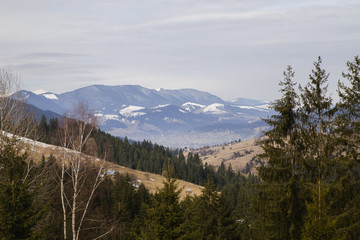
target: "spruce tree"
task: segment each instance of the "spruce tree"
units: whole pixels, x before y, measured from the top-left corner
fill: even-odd
[[[357,55],[352,62],[347,62],[348,71],[342,74],[343,78],[347,80],[347,83],[338,82],[338,92],[340,100],[337,105],[338,114],[336,115],[335,122],[336,127],[335,129],[338,140],[338,148],[337,163],[335,167],[336,172],[335,177],[336,185],[333,190],[335,195],[332,206],[333,210],[333,214],[337,216],[338,222],[336,233],[336,238],[353,239],[357,239],[360,234],[360,157],[359,153],[360,145],[360,139],[359,135],[360,131],[360,60]]]
[[[179,239],[183,240],[188,239],[220,239],[225,240],[234,239],[240,239],[240,233],[238,230],[239,226],[236,221],[231,215],[230,209],[225,200],[216,190],[215,186],[211,181],[209,177],[208,180],[200,196],[194,198],[186,204],[184,213],[185,217],[185,220],[181,227],[183,234]]]
[[[327,188],[331,180],[331,174],[330,167],[333,161],[334,139],[332,136],[331,125],[333,119],[334,109],[332,106],[332,99],[327,94],[328,80],[329,74],[321,67],[322,61],[318,56],[318,61],[314,63],[314,68],[309,76],[309,82],[304,88],[300,87],[301,93],[301,121],[302,125],[301,134],[304,145],[306,150],[302,154],[304,162],[304,181],[308,182],[312,185],[311,189],[317,188],[316,194],[313,194],[311,199],[307,202],[308,213],[306,227],[304,230],[304,235],[309,236],[308,232],[312,229],[328,229],[327,224],[332,225],[332,221],[324,221],[323,216],[328,215],[326,203],[323,198],[326,197],[323,188]],[[312,220],[317,217],[316,221]]]
[[[36,140],[43,142],[48,143],[49,137],[49,127],[47,123],[46,117],[43,114],[42,116],[39,125],[37,127],[37,133]]]
[[[42,209],[35,206],[34,199],[34,193],[30,189],[30,179],[29,170],[31,165],[28,161],[28,156],[15,137],[11,137],[1,136],[0,147],[1,148],[0,155],[0,239],[28,239],[31,237],[36,237],[33,235],[33,229],[37,224],[41,218],[43,213]]]
[[[141,232],[139,239],[160,239],[167,240],[176,239],[181,236],[180,226],[183,222],[183,212],[181,206],[179,202],[180,194],[182,189],[178,188],[177,180],[172,177],[172,170],[170,165],[168,165],[168,170],[166,174],[166,179],[163,183],[163,188],[160,189],[155,195],[152,202],[152,206],[146,210],[145,225]]]
[[[282,97],[274,102],[272,108],[278,113],[264,120],[271,129],[265,132],[266,138],[260,143],[265,153],[260,156],[268,160],[268,165],[259,168],[259,176],[262,181],[257,187],[258,193],[254,203],[255,209],[258,211],[259,217],[255,225],[259,231],[255,234],[260,238],[268,237],[270,239],[301,239],[301,233],[302,221],[305,210],[304,205],[304,201],[301,196],[303,187],[299,181],[299,165],[298,160],[302,145],[299,136],[299,118],[297,110],[298,106],[298,96],[295,90],[296,83],[291,80],[295,74],[289,65],[284,73],[284,80],[280,82]]]

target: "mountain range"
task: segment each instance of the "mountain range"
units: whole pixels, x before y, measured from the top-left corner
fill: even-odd
[[[257,137],[267,125],[260,119],[272,114],[267,101],[240,98],[229,101],[225,101],[218,97],[209,93],[193,89],[168,90],[164,89],[150,89],[137,85],[124,85],[114,86],[93,85],[56,95],[51,92],[36,94],[30,91],[23,90],[19,93],[25,98],[27,103],[45,111],[50,111],[60,115],[72,108],[78,102],[86,102],[91,108],[99,119],[101,129],[113,135],[140,141],[145,139],[170,147],[196,147],[221,144],[235,140]]]

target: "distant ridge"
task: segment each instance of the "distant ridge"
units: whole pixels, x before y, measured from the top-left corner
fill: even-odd
[[[268,102],[261,100],[255,100],[240,98],[230,101],[226,101],[212,94],[194,89],[186,89],[172,90],[162,89],[158,90],[145,88],[138,85],[120,85],[116,86],[92,85],[68,92],[57,94],[49,92],[38,94],[23,90],[21,91],[27,102],[45,111],[50,111],[61,114],[70,109],[79,101],[87,102],[101,121],[100,128],[114,135],[139,140],[146,139],[170,147],[198,147],[206,145],[215,145],[241,138],[245,139],[255,137],[261,134],[260,130],[267,126],[259,118],[268,116],[272,112],[268,107]]]

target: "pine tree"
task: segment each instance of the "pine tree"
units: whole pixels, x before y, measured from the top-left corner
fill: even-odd
[[[49,127],[47,123],[46,117],[43,114],[42,116],[39,125],[37,127],[37,140],[41,141],[42,142],[48,143],[49,129]]]
[[[306,205],[308,213],[306,221],[304,227],[304,233],[302,239],[307,240],[326,240],[337,239],[334,234],[336,227],[336,221],[330,214],[330,207],[325,199],[326,196],[329,192],[330,188],[325,184],[321,181],[322,186],[321,187],[321,193],[320,191],[321,196],[319,198],[318,186],[314,185],[312,191],[312,196],[311,201],[307,202]]]
[[[215,186],[211,181],[209,177],[208,180],[200,196],[195,198],[188,202],[185,208],[185,220],[181,227],[183,234],[179,239],[185,240],[186,239],[220,239],[224,240],[229,239],[240,239],[240,232],[236,230],[238,226],[236,220],[231,215],[230,209],[223,197],[216,191]]]
[[[333,119],[334,109],[332,106],[332,99],[327,95],[328,79],[329,75],[321,66],[323,60],[319,57],[317,62],[314,62],[314,68],[309,76],[310,82],[303,88],[300,87],[302,104],[301,110],[302,136],[306,151],[302,153],[304,159],[305,173],[305,180],[313,184],[317,189],[317,193],[312,195],[312,199],[307,203],[307,207],[309,214],[305,230],[304,235],[308,236],[307,230],[317,227],[317,229],[327,229],[326,224],[332,224],[331,220],[327,222],[321,217],[324,215],[325,203],[323,198],[326,197],[322,188],[327,188],[331,178],[329,168],[332,164],[334,147],[334,143],[331,132],[331,123]],[[319,218],[318,220],[309,222],[309,219]],[[316,204],[317,212],[313,210]],[[313,226],[310,224],[316,224]]]
[[[147,209],[146,214],[145,225],[139,237],[141,239],[162,239],[167,240],[176,239],[181,236],[180,227],[183,221],[183,214],[179,200],[180,194],[182,189],[179,189],[177,184],[176,179],[172,178],[172,170],[170,165],[168,165],[168,170],[166,174],[166,180],[162,183],[164,184],[163,188],[156,193],[152,203],[152,206]]]
[[[134,219],[138,208],[136,196],[135,187],[131,183],[132,180],[129,175],[121,176],[123,175],[117,175],[115,181],[114,188],[112,193],[113,211],[114,218],[117,223],[117,227],[121,233],[122,239],[130,239],[129,237],[130,233],[132,220]]]
[[[29,171],[31,162],[29,162],[27,152],[23,153],[23,149],[15,137],[10,137],[2,136],[0,145],[1,149],[0,154],[0,239],[29,239],[33,235],[33,229],[42,217],[43,210],[36,207],[34,203],[34,193],[30,191],[30,175]]]
[[[338,114],[336,115],[335,122],[336,127],[335,129],[338,139],[339,145],[337,157],[338,161],[335,167],[336,172],[335,176],[336,186],[332,189],[335,194],[332,206],[333,210],[333,214],[337,216],[338,220],[338,224],[336,234],[337,238],[352,239],[357,239],[360,234],[360,152],[359,154],[360,144],[360,60],[357,55],[352,62],[347,62],[348,71],[341,75],[348,81],[348,85],[339,81],[338,86],[338,92],[340,99],[337,105]]]
[[[295,73],[289,65],[284,73],[284,80],[280,82],[282,98],[275,101],[272,107],[278,114],[263,120],[270,126],[270,130],[265,132],[266,138],[260,143],[265,153],[260,156],[268,160],[268,166],[260,167],[259,172],[259,176],[263,182],[257,186],[258,191],[258,195],[255,201],[255,207],[260,215],[255,226],[262,230],[257,232],[259,238],[267,237],[270,239],[301,239],[301,233],[302,221],[305,210],[304,201],[301,196],[303,188],[299,180],[299,157],[302,146],[299,136],[299,118],[297,110],[298,106],[298,96],[295,90],[296,83],[292,82]]]

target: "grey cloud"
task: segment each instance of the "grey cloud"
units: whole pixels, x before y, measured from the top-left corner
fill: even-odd
[[[292,64],[297,74],[298,82],[304,82],[311,70],[313,62],[319,54],[323,57],[325,65],[336,79],[336,73],[345,69],[345,61],[349,61],[355,55],[359,54],[360,44],[360,20],[358,16],[360,5],[358,1],[318,0],[287,1],[283,0],[221,0],[159,0],[89,1],[81,0],[67,1],[55,4],[46,0],[25,1],[19,6],[13,1],[6,1],[0,10],[0,40],[1,51],[0,65],[12,65],[21,71],[22,77],[34,82],[32,89],[36,89],[37,85],[48,90],[58,92],[72,89],[76,86],[96,83],[103,84],[138,84],[153,88],[196,88],[218,94],[225,98],[246,97],[271,99],[278,96],[278,83],[287,64]]]
[[[25,58],[61,58],[78,57],[84,57],[89,55],[87,54],[81,54],[58,52],[30,52],[32,53],[27,53],[20,57]]]
[[[49,64],[45,64],[33,63],[26,63],[24,64],[19,64],[14,66],[15,69],[22,70],[30,69],[45,68],[50,66]]]

